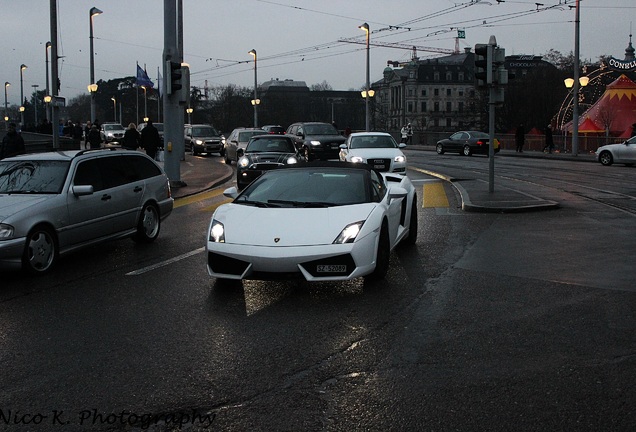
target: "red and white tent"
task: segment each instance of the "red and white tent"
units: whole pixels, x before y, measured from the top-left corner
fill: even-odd
[[[626,130],[631,130],[632,124],[636,123],[636,84],[624,74],[608,85],[604,93],[599,100],[590,107],[582,116],[584,122],[591,120],[594,125],[602,131],[609,128],[609,134],[615,136],[622,135]],[[579,122],[579,132],[593,132],[594,126],[591,126],[589,122],[586,126],[589,130],[586,131],[582,130],[583,123]],[[571,123],[568,128],[571,130]]]

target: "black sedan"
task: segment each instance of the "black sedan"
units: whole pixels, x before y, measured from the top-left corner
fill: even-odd
[[[251,183],[255,179],[259,177],[264,171],[278,168],[282,166],[297,163],[301,158],[297,151],[294,138],[284,135],[268,134],[270,135],[258,135],[251,138],[246,147],[243,155],[238,159],[237,166],[237,188],[241,190]]]
[[[457,152],[466,156],[470,156],[473,154],[479,154],[488,155],[489,151],[489,134],[479,131],[459,131],[454,133],[448,138],[438,141],[436,145],[436,152],[441,155],[447,152]],[[500,149],[500,142],[495,138],[494,143],[495,143],[494,152],[497,153]]]

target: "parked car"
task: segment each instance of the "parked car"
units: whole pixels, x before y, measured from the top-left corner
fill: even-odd
[[[125,128],[121,124],[115,123],[103,123],[100,128],[100,133],[102,141],[106,143],[120,142],[123,137],[125,132]]]
[[[224,138],[215,128],[210,125],[200,124],[194,125],[186,125],[184,128],[184,136],[185,148],[190,151],[193,156],[203,153],[209,154],[214,153],[223,154]]]
[[[264,171],[279,168],[285,165],[295,164],[299,161],[300,157],[295,146],[293,138],[287,136],[286,135],[257,135],[252,137],[246,147],[243,154],[239,159],[237,163],[237,186],[240,191],[261,175]]]
[[[230,165],[233,162],[237,162],[242,155],[250,139],[256,135],[265,134],[266,132],[259,128],[252,128],[240,127],[233,130],[230,134],[225,143],[223,156],[226,164]]]
[[[153,122],[152,125],[156,127],[159,133],[161,141],[161,147],[165,146],[164,145],[164,124],[162,123],[157,123]],[[137,130],[141,133],[144,127],[146,127],[147,123],[140,123],[137,128]]]
[[[479,131],[459,131],[452,134],[449,138],[438,141],[436,145],[436,152],[440,155],[446,152],[457,152],[466,156],[470,156],[473,154],[489,155],[489,134]],[[500,145],[499,140],[495,139],[494,153],[498,153],[500,149]]]
[[[207,267],[209,275],[222,280],[297,278],[312,281],[348,280],[364,276],[374,279],[381,279],[386,275],[391,251],[400,243],[415,243],[417,238],[417,200],[415,188],[407,176],[377,172],[368,165],[329,161],[293,164],[265,172],[239,193],[234,186],[223,193],[234,200],[218,207],[212,216],[207,233]]]
[[[28,154],[0,160],[0,268],[20,268],[38,274],[47,272],[54,266],[59,256],[83,247],[108,240],[130,237],[139,242],[150,243],[158,237],[161,223],[173,210],[173,201],[168,179],[162,168],[144,153],[112,149],[102,149]]]
[[[345,143],[340,146],[340,152],[339,156],[341,161],[360,163],[366,163],[370,165],[375,169],[382,172],[406,173],[406,157],[400,149],[407,147],[405,143],[397,143],[389,133],[379,132],[361,132],[350,134]]]
[[[317,122],[301,122],[290,125],[285,133],[295,138],[297,147],[302,153],[306,161],[318,159],[322,160],[335,159],[339,159],[340,145],[344,143],[345,139],[332,124]]]
[[[599,147],[595,152],[596,158],[602,165],[608,166],[614,163],[624,164],[630,166],[636,163],[636,136],[635,136],[621,143],[610,144]]]
[[[263,130],[270,134],[285,134],[286,130],[282,126],[278,125],[266,125],[261,127]]]

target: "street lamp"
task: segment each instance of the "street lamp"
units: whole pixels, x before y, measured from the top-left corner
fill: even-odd
[[[112,102],[113,100],[114,112],[114,121],[117,122],[117,118],[116,105],[116,99],[115,97],[111,97]]]
[[[573,116],[572,123],[573,127],[572,136],[572,155],[578,155],[578,142],[579,104],[579,88],[587,86],[590,77],[584,76],[577,79],[569,78],[564,79],[564,83],[567,89],[572,89],[573,95]],[[578,67],[575,71],[577,71],[574,76],[578,75]]]
[[[35,122],[36,128],[38,123],[37,110],[37,88],[40,86],[36,84],[31,85],[34,89],[33,100],[34,98],[34,106],[35,118]]]
[[[147,109],[147,87],[145,86],[141,86],[144,92],[144,118],[148,118]]]
[[[366,126],[367,133],[370,129],[370,119],[369,100],[371,96],[372,98],[370,87],[370,50],[369,46],[370,38],[370,29],[368,23],[364,23],[358,27],[366,32],[366,85],[365,90],[367,90],[364,95],[365,98]]]
[[[193,108],[189,107],[186,110],[186,111],[188,115],[188,124],[192,124],[191,115],[193,111]]]
[[[23,126],[24,122],[24,111],[25,109],[23,105],[24,98],[23,89],[23,71],[28,68],[27,67],[26,65],[22,64],[20,67],[20,81],[21,91],[20,106],[19,110],[21,114],[21,127]]]
[[[46,86],[45,97],[44,99],[46,104],[45,108],[47,121],[51,121],[50,108],[49,104],[50,100],[46,101],[50,94],[49,75],[49,50],[52,45],[50,41],[46,42],[45,49],[45,54],[46,76]]]
[[[257,108],[260,101],[257,94],[257,54],[255,49],[251,49],[248,53],[254,57],[254,93],[253,97],[252,104],[254,108],[254,127],[257,128],[258,126],[258,119]]]
[[[7,89],[10,85],[10,83],[9,82],[5,82],[5,111],[4,115],[5,125],[5,129],[9,129],[7,127],[7,123],[9,119],[8,114],[8,110],[7,93]]]
[[[574,97],[573,106],[573,124],[572,147],[572,153],[574,156],[578,156],[578,133],[579,111],[579,103],[578,99],[579,87],[579,66],[580,44],[580,19],[579,0],[576,0],[575,7],[575,43],[574,62],[573,93]]]
[[[91,97],[91,121],[95,121],[95,93],[97,90],[97,84],[95,84],[94,67],[94,59],[93,36],[93,17],[102,13],[104,13],[96,7],[92,7],[89,12],[89,29],[90,51],[90,83],[88,87]]]

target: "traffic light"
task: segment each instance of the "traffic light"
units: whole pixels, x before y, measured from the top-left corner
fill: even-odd
[[[492,70],[493,50],[493,46],[489,44],[475,44],[475,60],[474,64],[476,87],[481,88],[488,87],[492,82]]]
[[[493,54],[493,60],[492,64],[493,74],[493,84],[500,85],[504,85],[508,84],[508,72],[505,68],[505,48],[494,47]]]
[[[177,93],[178,91],[182,89],[182,68],[180,63],[173,62],[168,60],[166,63],[166,93],[169,95]]]

